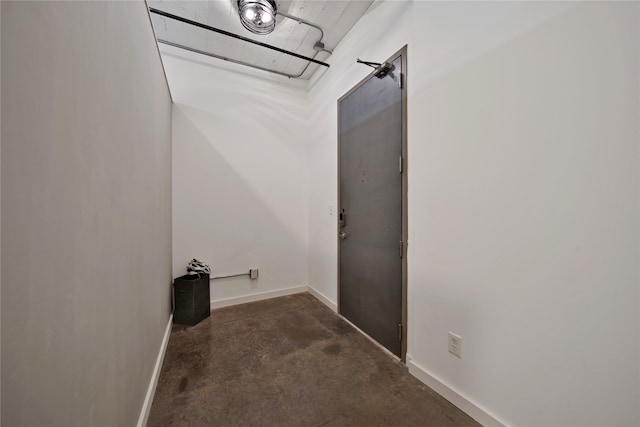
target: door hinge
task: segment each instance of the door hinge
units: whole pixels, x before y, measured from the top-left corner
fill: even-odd
[[[403,258],[404,246],[403,242],[401,239],[399,242],[399,252],[400,258]]]
[[[402,173],[403,173],[403,158],[401,155],[399,158],[399,172]]]
[[[398,88],[401,89],[402,89],[403,85],[403,75],[401,72],[398,76]]]
[[[402,329],[403,331],[402,325],[400,322],[398,325],[398,341],[402,341]]]

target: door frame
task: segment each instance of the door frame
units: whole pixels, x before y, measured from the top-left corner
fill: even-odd
[[[402,72],[399,78],[402,82],[401,94],[402,128],[402,157],[403,161],[402,170],[402,239],[403,243],[402,272],[402,328],[401,361],[406,363],[407,343],[407,313],[408,309],[407,298],[407,280],[408,262],[407,258],[408,234],[408,198],[407,193],[408,185],[407,118],[407,74],[407,58],[408,44],[403,47],[384,62],[392,62],[401,56]],[[337,122],[338,126],[337,145],[337,209],[336,232],[335,236],[337,249],[336,267],[337,271],[337,313],[342,316],[340,300],[340,241],[338,237],[340,230],[339,220],[340,204],[340,147],[341,141],[340,132],[340,117],[339,110],[340,102],[357,90],[372,78],[374,79],[375,69],[337,100]]]

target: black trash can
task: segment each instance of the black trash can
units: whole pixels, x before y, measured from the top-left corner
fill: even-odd
[[[210,316],[210,299],[209,276],[208,274],[185,275],[174,279],[174,298],[175,304],[173,321],[177,324],[187,325],[191,326],[195,325],[204,319]]]

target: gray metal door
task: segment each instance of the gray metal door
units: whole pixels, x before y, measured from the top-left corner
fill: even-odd
[[[397,356],[404,357],[402,344],[403,304],[403,151],[404,130],[402,76],[402,55],[395,55],[393,70],[381,78],[371,75],[338,101],[339,124],[339,289],[339,310],[341,314]]]

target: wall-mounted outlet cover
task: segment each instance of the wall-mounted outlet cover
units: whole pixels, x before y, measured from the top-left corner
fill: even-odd
[[[462,342],[462,338],[459,336],[451,332],[448,332],[448,351],[456,356],[461,357]]]
[[[257,279],[258,277],[258,269],[250,269],[250,279]]]

